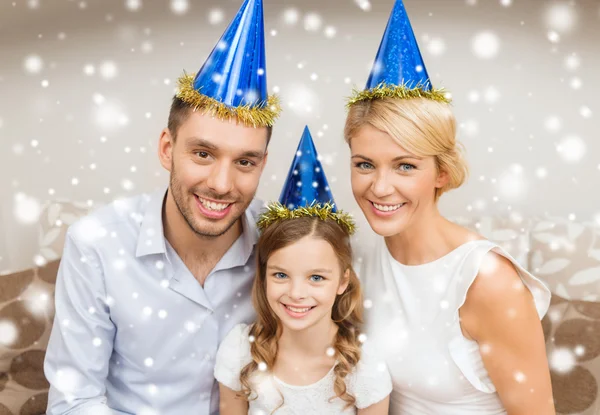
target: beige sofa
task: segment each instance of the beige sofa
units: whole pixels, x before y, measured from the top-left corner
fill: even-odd
[[[559,414],[576,414],[585,415],[600,414],[599,384],[600,366],[600,224],[580,223],[558,218],[521,218],[514,215],[509,218],[455,218],[455,221],[478,231],[486,237],[499,243],[536,275],[543,279],[553,292],[552,306],[543,321],[556,405]],[[42,267],[0,277],[0,415],[24,415],[43,414],[46,406],[48,385],[43,376],[43,359],[53,318],[53,289],[65,232],[68,225],[86,212],[85,206],[66,203],[48,204],[42,216],[40,236],[40,251],[49,262]]]

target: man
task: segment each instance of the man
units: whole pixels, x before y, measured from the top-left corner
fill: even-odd
[[[261,204],[253,200],[266,160],[272,124],[279,111],[275,97],[267,97],[264,51],[264,33],[261,0],[246,0],[214,50],[195,78],[185,76],[180,79],[180,90],[173,100],[167,128],[160,134],[159,161],[171,174],[167,191],[116,202],[79,221],[69,229],[56,287],[56,315],[45,362],[45,373],[51,385],[47,414],[218,414],[218,388],[213,376],[214,360],[220,341],[235,324],[252,321],[254,317],[250,296],[254,272],[254,246],[258,237],[255,220]]]

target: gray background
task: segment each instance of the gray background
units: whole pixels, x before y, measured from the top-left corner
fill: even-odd
[[[156,149],[160,130],[164,127],[176,79],[184,71],[197,72],[242,1],[218,0],[1,0],[0,13],[0,272],[30,267],[37,252],[38,207],[54,199],[87,202],[96,206],[117,198],[151,190],[166,183],[167,176],[158,163]],[[405,0],[432,81],[452,91],[461,141],[465,144],[472,175],[465,186],[441,198],[441,210],[448,215],[510,214],[539,215],[546,213],[600,223],[600,154],[598,108],[600,53],[600,2],[596,0],[547,1],[541,0]],[[271,155],[258,194],[263,199],[277,198],[305,123],[309,124],[339,206],[358,213],[350,192],[348,150],[342,140],[345,97],[365,83],[392,5],[393,0],[264,0],[269,90],[278,90],[285,110],[275,129],[270,151]]]

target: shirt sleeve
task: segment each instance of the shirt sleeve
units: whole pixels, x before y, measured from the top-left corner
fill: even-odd
[[[109,308],[106,301],[106,293],[103,272],[98,255],[91,249],[74,239],[71,230],[67,234],[63,255],[57,277],[55,292],[55,318],[45,358],[44,371],[50,385],[47,411],[47,415],[67,414],[71,415],[114,414],[106,404],[105,385],[116,329],[110,318]]]
[[[250,349],[249,334],[250,327],[244,323],[237,325],[229,332],[220,345],[217,354],[214,373],[214,377],[218,382],[235,391],[241,391],[240,374],[242,369],[252,361]]]
[[[349,377],[347,383],[348,391],[356,399],[355,406],[359,409],[364,409],[385,399],[392,392],[392,381],[386,365],[383,359],[378,357],[375,349],[369,344],[363,344],[361,358],[354,370]]]

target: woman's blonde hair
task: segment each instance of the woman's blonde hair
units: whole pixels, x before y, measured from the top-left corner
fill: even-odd
[[[468,167],[464,158],[462,144],[456,141],[456,120],[448,104],[424,98],[402,99],[386,98],[356,102],[350,107],[345,126],[344,133],[346,142],[350,145],[352,138],[362,126],[367,124],[386,133],[396,141],[402,148],[418,157],[434,156],[438,172],[445,172],[448,176],[448,181],[446,185],[436,190],[436,200],[447,191],[462,186],[468,175]]]
[[[361,288],[356,274],[352,267],[352,251],[347,230],[331,219],[323,220],[316,217],[303,217],[274,223],[265,229],[261,235],[257,244],[257,269],[252,292],[253,304],[257,314],[256,322],[252,326],[249,333],[253,338],[251,345],[252,362],[243,368],[240,375],[243,396],[248,400],[257,398],[252,393],[250,377],[257,370],[260,363],[264,362],[269,370],[273,368],[277,357],[278,341],[282,332],[281,322],[269,305],[266,294],[266,269],[268,259],[274,252],[308,236],[326,241],[330,244],[338,258],[341,270],[340,281],[344,278],[344,274],[347,270],[349,275],[348,285],[344,292],[336,297],[332,309],[332,319],[338,327],[333,346],[336,363],[334,370],[334,391],[336,395],[332,399],[338,397],[345,401],[348,406],[354,405],[356,399],[346,391],[345,378],[359,362],[361,354],[361,344],[358,338],[362,324],[363,305]]]

